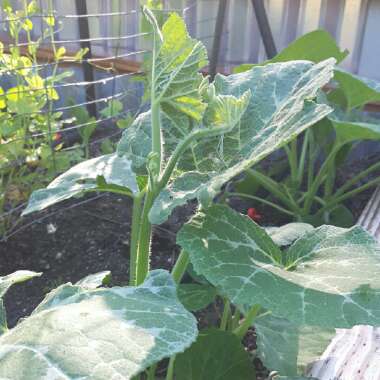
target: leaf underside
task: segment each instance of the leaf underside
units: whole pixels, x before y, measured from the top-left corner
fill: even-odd
[[[29,200],[27,208],[23,211],[23,215],[44,209],[54,204],[78,195],[91,191],[108,191],[115,188],[120,188],[123,192],[131,194],[138,192],[138,187],[135,174],[132,170],[130,161],[124,157],[120,157],[116,154],[108,154],[79,163],[58,177],[45,189],[38,190],[33,192]],[[96,180],[102,178],[101,184]]]

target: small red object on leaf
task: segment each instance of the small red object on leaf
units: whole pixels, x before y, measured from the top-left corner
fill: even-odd
[[[55,141],[58,141],[62,139],[62,135],[59,133],[55,133],[53,137],[54,142]]]
[[[259,214],[255,208],[248,208],[247,213],[247,214],[253,221],[257,222],[261,220],[262,216],[260,213]]]

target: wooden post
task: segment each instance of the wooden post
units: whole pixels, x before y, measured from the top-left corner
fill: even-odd
[[[88,19],[87,17],[78,17],[79,35],[81,40],[90,40],[90,35]],[[83,62],[82,66],[83,68],[84,80],[87,82],[94,82],[94,72],[93,68],[91,64],[87,62]],[[87,7],[86,0],[75,0],[77,15],[87,15]],[[95,84],[91,84],[86,87],[86,101],[88,102],[96,100]],[[87,54],[83,57],[86,59],[92,59],[91,42],[89,41],[81,41],[80,45],[82,49],[88,49]],[[97,110],[96,103],[91,103],[86,105],[87,110],[90,116],[97,118]]]
[[[212,51],[210,59],[210,70],[209,68],[210,79],[213,80],[216,74],[218,61],[219,57],[222,35],[227,4],[227,0],[220,0],[218,10],[215,27]]]
[[[277,51],[271,30],[268,19],[263,0],[252,0],[252,6],[253,6],[257,21],[260,32],[263,42],[266,54],[268,59],[270,59],[277,55]]]

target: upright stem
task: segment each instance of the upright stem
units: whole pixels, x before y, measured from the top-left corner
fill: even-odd
[[[169,363],[167,371],[166,380],[173,380],[174,378],[174,368],[175,360],[176,356],[174,355],[169,359]]]
[[[332,161],[334,161],[336,154],[340,147],[336,146],[330,153],[322,165],[318,173],[313,182],[308,190],[308,193],[305,200],[304,208],[303,210],[304,214],[309,214],[312,204],[317,193],[320,185],[322,184],[328,170]]]
[[[180,283],[184,274],[185,273],[187,268],[190,261],[189,256],[189,254],[183,250],[181,250],[180,254],[172,270],[172,276],[177,285],[178,284]]]
[[[136,285],[140,285],[145,279],[149,271],[150,248],[151,240],[151,225],[149,219],[149,212],[151,208],[154,201],[154,193],[149,190],[146,196],[142,213],[141,218],[140,230],[139,235],[139,244],[137,256],[136,271]]]
[[[156,153],[157,167],[157,174],[159,174],[161,170],[161,134],[160,111],[160,107],[159,103],[156,103],[153,94],[152,97],[151,115],[152,137],[152,152]]]
[[[307,150],[309,141],[310,132],[309,128],[305,133],[302,146],[300,158],[298,167],[297,184],[302,185],[303,180],[306,157]]]
[[[254,320],[258,314],[262,306],[258,305],[254,305],[249,311],[245,317],[244,321],[232,332],[240,339],[243,339],[244,336],[250,327],[251,327]]]
[[[145,192],[140,192],[134,197],[133,202],[132,219],[131,228],[130,251],[130,277],[129,282],[131,286],[136,286],[136,280],[137,272],[136,274],[137,266],[138,255],[139,237],[140,223],[141,219],[142,205],[142,198]]]
[[[224,331],[227,329],[228,322],[231,314],[231,307],[230,302],[228,298],[225,298],[224,301],[224,307],[221,321],[220,325],[220,329]]]

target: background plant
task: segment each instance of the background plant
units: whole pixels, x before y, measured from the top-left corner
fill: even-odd
[[[362,228],[347,229],[325,226],[318,229],[300,224],[265,231],[251,220],[223,205],[215,205],[213,201],[223,185],[293,139],[297,135],[331,112],[330,106],[316,101],[319,90],[333,76],[334,58],[315,64],[302,60],[263,66],[227,77],[218,74],[213,84],[197,72],[208,62],[204,45],[188,36],[183,20],[173,13],[160,29],[151,11],[143,9],[153,29],[153,50],[148,78],[151,109],[139,115],[124,132],[116,153],[88,160],[75,166],[52,182],[47,188],[33,193],[25,213],[40,210],[60,201],[91,191],[108,191],[132,197],[133,205],[129,274],[130,287],[101,287],[109,273],[94,274],[75,284],[65,284],[49,293],[31,316],[9,331],[3,321],[3,334],[0,339],[0,376],[23,379],[23,371],[27,371],[29,378],[40,378],[49,373],[58,378],[156,378],[158,362],[169,357],[165,379],[249,379],[255,377],[252,363],[241,342],[253,322],[260,333],[259,355],[267,366],[290,379],[297,374],[299,339],[305,337],[304,330],[323,330],[328,335],[333,327],[348,327],[358,323],[376,324],[379,301],[379,247]],[[199,211],[180,231],[176,241],[183,248],[171,274],[163,270],[150,270],[151,227],[166,220],[175,207],[195,198],[199,201]],[[219,326],[198,331],[196,320],[191,311],[202,309],[218,295],[225,301]],[[38,275],[34,273],[15,273],[0,280],[3,292],[14,282]],[[190,284],[180,284],[186,270],[197,282]],[[319,350],[322,345],[321,335],[312,336]],[[283,334],[292,334],[285,349]],[[345,262],[341,272],[336,271],[336,265]],[[273,347],[278,347],[276,356],[270,352]]]
[[[34,27],[32,20],[33,16],[41,13],[35,1],[28,2],[24,0],[22,9],[13,9],[9,1],[2,2],[3,9],[6,15],[8,28],[11,39],[7,52],[0,42],[0,75],[2,82],[0,89],[0,141],[0,172],[1,176],[0,193],[0,210],[4,211],[17,205],[27,198],[31,191],[47,183],[59,173],[65,170],[81,158],[79,150],[68,153],[62,150],[63,145],[58,133],[66,122],[62,112],[55,112],[53,106],[60,98],[55,86],[72,75],[71,71],[58,72],[59,63],[63,60],[66,52],[64,47],[56,47],[54,38],[55,30],[55,18],[53,14],[51,2],[43,20],[44,29],[36,40],[32,40],[31,33]],[[38,63],[38,50],[40,45],[46,38],[50,41],[53,53],[52,61],[46,65]],[[72,60],[77,62],[82,58],[86,51],[81,49]],[[4,232],[12,221],[2,217]],[[20,37],[25,35],[27,43],[26,49],[22,49]]]
[[[286,159],[274,164],[267,171],[257,168],[248,170],[244,180],[237,184],[235,193],[225,194],[225,196],[240,196],[268,205],[287,216],[291,220],[309,222],[317,226],[328,222],[347,227],[354,224],[354,218],[350,210],[344,205],[344,201],[355,196],[361,192],[380,183],[380,164],[376,162],[364,170],[354,175],[340,187],[336,185],[337,171],[346,165],[355,146],[365,140],[380,141],[380,121],[362,112],[367,103],[380,100],[380,83],[353,75],[335,67],[333,82],[326,89],[326,95],[320,94],[321,100],[335,110],[284,148]],[[348,51],[341,51],[327,32],[319,30],[305,35],[294,42],[272,59],[259,65],[302,59],[319,62],[331,56],[335,57],[339,64],[347,55]],[[236,68],[234,72],[243,72],[255,65],[244,64]],[[363,184],[359,183],[369,177],[370,179]],[[264,188],[264,198],[260,194]],[[280,177],[285,173],[289,175]]]

